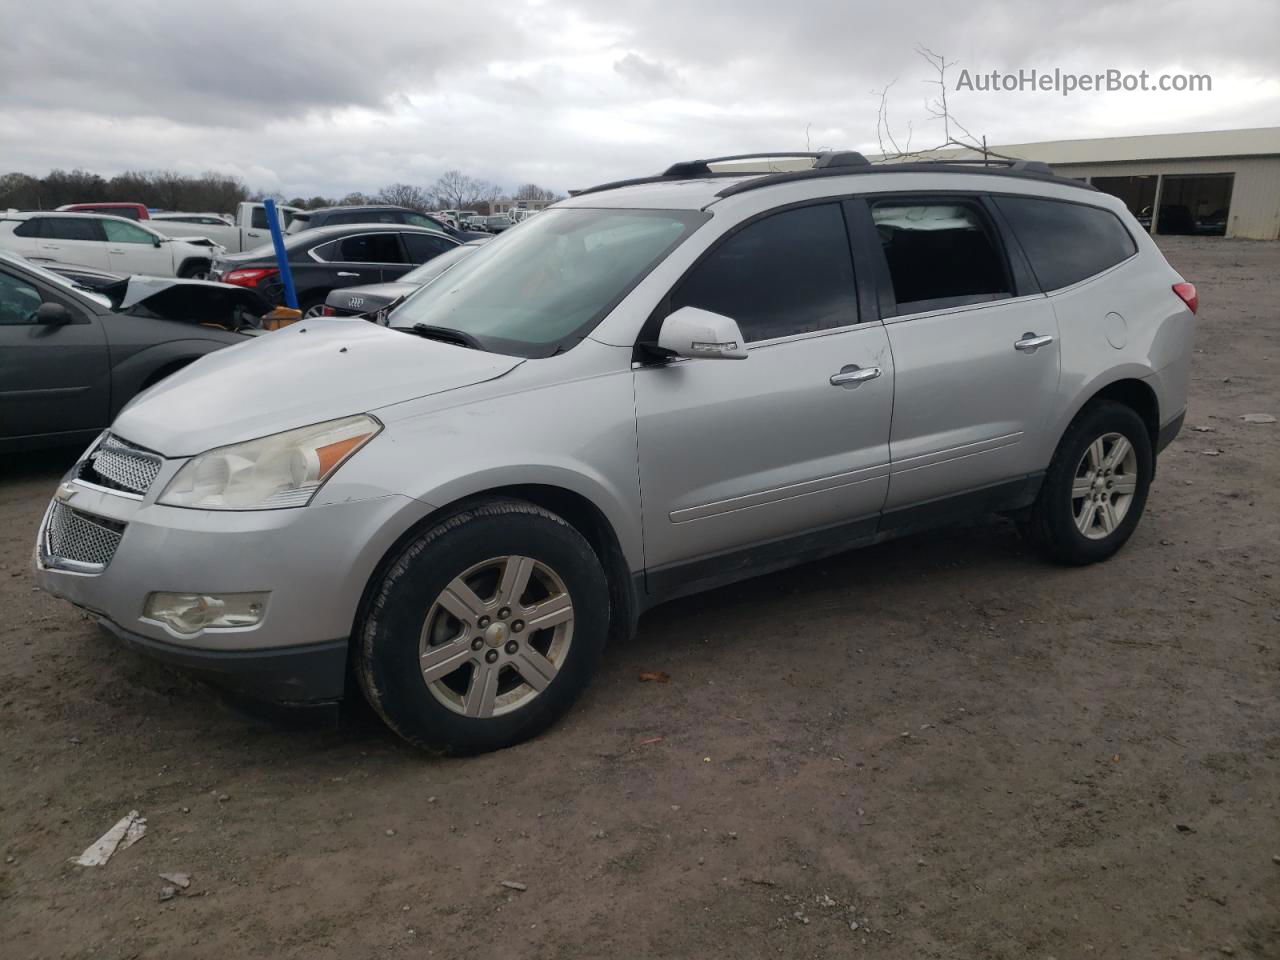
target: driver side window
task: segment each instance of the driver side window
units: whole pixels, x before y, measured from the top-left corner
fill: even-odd
[[[36,323],[36,312],[43,302],[41,296],[36,288],[15,276],[0,270],[0,325],[24,325]]]
[[[145,230],[132,224],[117,220],[103,219],[101,223],[109,242],[118,243],[153,244],[153,236]]]

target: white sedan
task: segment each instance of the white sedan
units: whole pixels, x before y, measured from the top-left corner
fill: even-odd
[[[213,257],[223,252],[224,248],[205,237],[168,237],[140,223],[123,218],[96,214],[29,211],[0,213],[0,246],[37,262],[46,260],[77,264],[118,273],[202,279],[207,275]]]

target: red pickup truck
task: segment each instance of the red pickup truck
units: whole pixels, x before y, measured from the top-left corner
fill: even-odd
[[[121,217],[135,220],[150,220],[148,209],[145,204],[128,202],[101,202],[99,203],[86,203],[68,204],[58,207],[57,211],[68,212],[96,213]]]

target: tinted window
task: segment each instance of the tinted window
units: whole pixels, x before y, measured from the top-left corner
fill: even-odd
[[[671,309],[691,305],[735,319],[748,342],[844,326],[858,322],[856,294],[849,244],[843,216],[838,204],[825,204],[786,211],[758,220],[730,236],[702,261],[672,295]]]
[[[414,263],[423,263],[432,258],[455,248],[457,244],[441,237],[419,234],[406,233],[401,236],[408,251],[408,261]]]
[[[20,222],[13,231],[15,235],[26,237],[40,237],[49,235],[45,227],[50,218],[36,217]]]
[[[998,197],[995,201],[1003,215],[1007,218],[1043,289],[1050,292],[1094,275],[1126,259],[1137,251],[1132,237],[1115,215],[1108,210],[1070,202],[1016,197]]]
[[[37,289],[8,272],[0,271],[0,325],[35,324],[35,313],[41,305],[42,299]]]
[[[268,223],[265,208],[261,207],[256,207],[252,209],[251,220],[251,227],[257,229],[268,229]]]
[[[336,244],[336,251],[333,246],[326,251],[329,255],[327,259],[343,262],[386,263],[404,263],[405,259],[395,233],[381,233],[379,234],[363,234],[343,239]]]
[[[325,226],[362,223],[401,223],[401,215],[394,211],[358,211],[335,213],[326,218],[324,222]]]
[[[101,220],[101,225],[105,233],[107,240],[116,243],[150,244],[154,243],[154,237],[146,231],[130,223],[126,223],[114,220]]]
[[[1010,297],[1011,288],[993,232],[976,206],[949,200],[919,202],[894,198],[873,204],[872,215],[890,273],[899,316]]]
[[[105,240],[99,220],[91,217],[78,218],[74,217],[48,218],[41,235],[54,239],[82,241],[101,241]]]

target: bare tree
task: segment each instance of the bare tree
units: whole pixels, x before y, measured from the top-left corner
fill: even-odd
[[[465,209],[493,202],[501,193],[500,188],[491,182],[470,177],[457,170],[449,170],[442,174],[429,191],[435,207],[439,209]]]
[[[377,201],[374,198],[359,191],[353,191],[344,196],[338,205],[366,205]]]
[[[931,66],[936,74],[936,79],[924,82],[939,89],[936,96],[926,98],[924,106],[930,120],[942,122],[942,142],[923,149],[912,150],[911,141],[915,131],[912,121],[907,121],[905,134],[895,134],[889,115],[889,91],[896,81],[890,83],[878,91],[877,138],[882,158],[886,160],[927,159],[937,152],[952,148],[966,149],[979,153],[984,160],[992,158],[1003,160],[1015,159],[992,151],[987,145],[985,135],[977,137],[952,113],[947,97],[947,70],[957,63],[921,45],[917,45],[915,52]]]
[[[513,195],[513,199],[519,201],[552,203],[560,197],[553,191],[533,183],[527,183],[520,186]]]
[[[377,202],[406,207],[420,211],[425,211],[431,208],[431,199],[428,193],[419,187],[403,183],[394,183],[383,188],[378,194]]]

